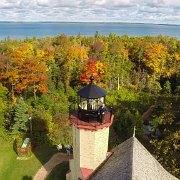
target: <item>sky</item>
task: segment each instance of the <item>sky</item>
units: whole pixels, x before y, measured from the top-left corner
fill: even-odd
[[[0,21],[24,21],[29,22],[44,21],[42,22],[49,21],[76,22],[119,22],[142,23],[146,23],[169,24],[176,24],[180,25],[180,0],[0,0]]]

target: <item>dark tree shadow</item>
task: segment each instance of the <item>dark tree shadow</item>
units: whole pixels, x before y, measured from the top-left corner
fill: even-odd
[[[66,172],[68,171],[69,167],[69,162],[67,161],[65,161],[61,163],[56,166],[48,176],[46,179],[47,180],[66,180]]]
[[[32,135],[31,140],[32,148],[32,152],[37,158],[40,161],[42,165],[46,163],[53,155],[54,154],[58,152],[56,146],[52,145],[51,141],[49,140],[48,133],[48,127],[46,121],[42,120],[44,119],[36,118],[32,118]]]
[[[32,177],[30,176],[25,176],[21,179],[24,180],[32,180]]]

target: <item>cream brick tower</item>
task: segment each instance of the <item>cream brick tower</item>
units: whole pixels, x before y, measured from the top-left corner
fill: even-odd
[[[70,169],[67,174],[66,177],[67,180],[78,180],[83,179],[81,180],[87,179],[90,174],[106,159],[108,155],[107,150],[108,150],[109,128],[113,120],[113,116],[112,112],[108,112],[106,108],[103,106],[105,102],[105,96],[107,92],[93,83],[94,78],[92,75],[90,78],[91,81],[92,82],[77,92],[80,97],[79,107],[78,111],[74,111],[70,118],[71,123],[72,121],[73,139],[73,159],[70,160]]]

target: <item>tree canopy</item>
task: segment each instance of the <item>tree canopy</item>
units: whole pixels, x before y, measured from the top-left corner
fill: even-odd
[[[70,110],[77,108],[77,90],[89,82],[89,77],[93,74],[95,78],[94,82],[108,91],[106,106],[114,106],[115,119],[113,127],[110,131],[110,147],[113,147],[133,134],[133,127],[137,126],[137,134],[141,137],[145,137],[144,128],[144,121],[141,115],[149,108],[153,106],[155,110],[149,117],[147,121],[152,129],[152,137],[145,141],[145,146],[151,146],[152,152],[161,163],[171,172],[178,177],[180,176],[176,154],[178,154],[179,144],[178,138],[179,130],[177,130],[179,115],[180,69],[180,42],[177,38],[159,35],[154,37],[148,36],[141,37],[119,36],[112,33],[107,36],[102,35],[97,32],[94,37],[82,36],[80,35],[76,36],[58,35],[54,37],[46,37],[39,39],[35,37],[22,40],[9,39],[0,41],[0,137],[16,134],[20,135],[29,133],[28,117],[32,117],[33,133],[33,140],[39,143],[50,143],[54,144],[61,143],[65,145],[72,144],[72,135],[68,119]],[[162,137],[156,137],[155,132],[159,127],[161,132]],[[172,106],[167,107],[167,103]]]

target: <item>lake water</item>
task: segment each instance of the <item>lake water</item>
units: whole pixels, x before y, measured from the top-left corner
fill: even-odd
[[[96,31],[97,31],[101,34],[105,35],[109,35],[110,33],[114,33],[118,35],[122,35],[126,34],[130,36],[155,36],[160,34],[175,37],[180,38],[180,25],[166,25],[146,24],[142,24],[120,23],[11,23],[13,22],[3,23],[1,21],[0,26],[0,40],[2,40],[6,37],[15,38],[20,39],[21,38],[37,36],[36,37],[54,36],[58,34],[77,35],[80,33],[81,35],[90,36],[94,36]]]

